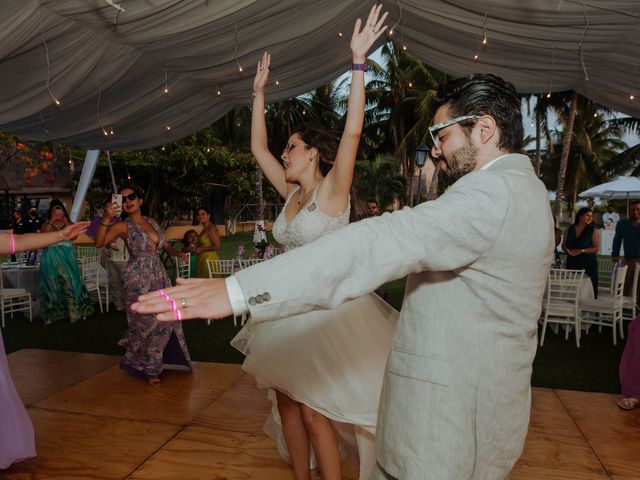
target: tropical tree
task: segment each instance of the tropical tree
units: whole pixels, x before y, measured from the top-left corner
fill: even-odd
[[[354,183],[359,196],[364,200],[375,199],[378,203],[382,210],[386,210],[393,201],[404,194],[406,187],[406,178],[398,173],[398,169],[393,159],[385,158],[381,155],[377,155],[372,159],[360,160],[356,162],[356,174],[354,179]]]
[[[576,101],[576,112],[571,139],[571,147],[568,153],[565,147],[567,140],[567,133],[556,130],[551,132],[551,141],[545,154],[541,172],[542,178],[548,189],[558,191],[559,172],[562,163],[563,153],[567,153],[563,189],[571,212],[575,205],[577,193],[594,185],[606,181],[608,177],[605,167],[622,150],[626,149],[626,144],[622,140],[622,129],[606,119],[611,111],[584,97],[580,96]]]
[[[390,153],[398,159],[407,181],[409,203],[413,205],[413,181],[415,169],[413,158],[408,152],[413,152],[418,144],[427,142],[428,128],[432,121],[431,102],[440,83],[446,81],[445,74],[424,64],[407,53],[403,48],[390,42],[383,46],[381,53],[385,67],[370,61],[374,79],[367,83],[367,100],[369,109],[365,118],[366,122],[365,136],[371,139],[378,139],[377,153]]]

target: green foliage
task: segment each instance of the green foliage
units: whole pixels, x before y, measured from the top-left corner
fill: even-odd
[[[246,153],[235,151],[223,146],[207,129],[161,147],[135,152],[113,153],[112,161],[118,187],[132,185],[142,190],[149,215],[164,224],[168,224],[186,212],[192,211],[200,205],[204,196],[213,191],[217,191],[228,197],[226,207],[225,218],[229,217],[243,203],[250,201],[255,195],[255,172],[252,156]],[[98,194],[101,199],[107,198],[112,189],[110,174],[104,158],[98,167],[94,181],[94,195]]]
[[[359,160],[356,164],[356,174],[354,179],[354,183],[359,196],[362,196],[361,200],[375,199],[378,203],[381,210],[385,211],[396,197],[403,197],[406,186],[406,181],[405,177],[399,174],[396,162],[385,160],[381,155],[377,155],[371,160]]]

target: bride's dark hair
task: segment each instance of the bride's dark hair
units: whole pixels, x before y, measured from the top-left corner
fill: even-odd
[[[313,123],[304,123],[299,125],[293,130],[292,134],[298,134],[301,138],[309,147],[304,148],[315,147],[318,151],[320,156],[319,161],[319,166],[322,173],[325,177],[332,167],[334,162],[338,147],[338,143],[333,135],[328,129],[321,125]]]

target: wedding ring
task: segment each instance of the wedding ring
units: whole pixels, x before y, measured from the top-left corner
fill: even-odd
[[[181,298],[180,301],[180,308],[186,308],[187,306],[187,299],[185,298]]]
[[[178,309],[176,303],[174,299],[169,299],[170,305],[170,310],[173,311],[177,311]]]

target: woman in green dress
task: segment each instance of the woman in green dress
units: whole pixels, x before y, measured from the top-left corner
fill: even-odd
[[[197,255],[197,277],[202,278],[209,278],[209,273],[207,260],[218,260],[219,258],[216,251],[220,249],[221,243],[216,225],[211,220],[211,215],[208,209],[201,207],[197,211],[197,215],[198,221],[202,224],[203,228],[197,239],[198,245],[193,252]]]
[[[47,324],[68,318],[73,323],[94,313],[94,309],[79,268],[76,253],[71,241],[67,240],[45,248],[42,253],[40,263],[40,273],[39,296],[42,320]],[[41,227],[41,232],[61,231],[71,223],[65,208],[61,201],[54,198],[50,203],[48,219]]]

